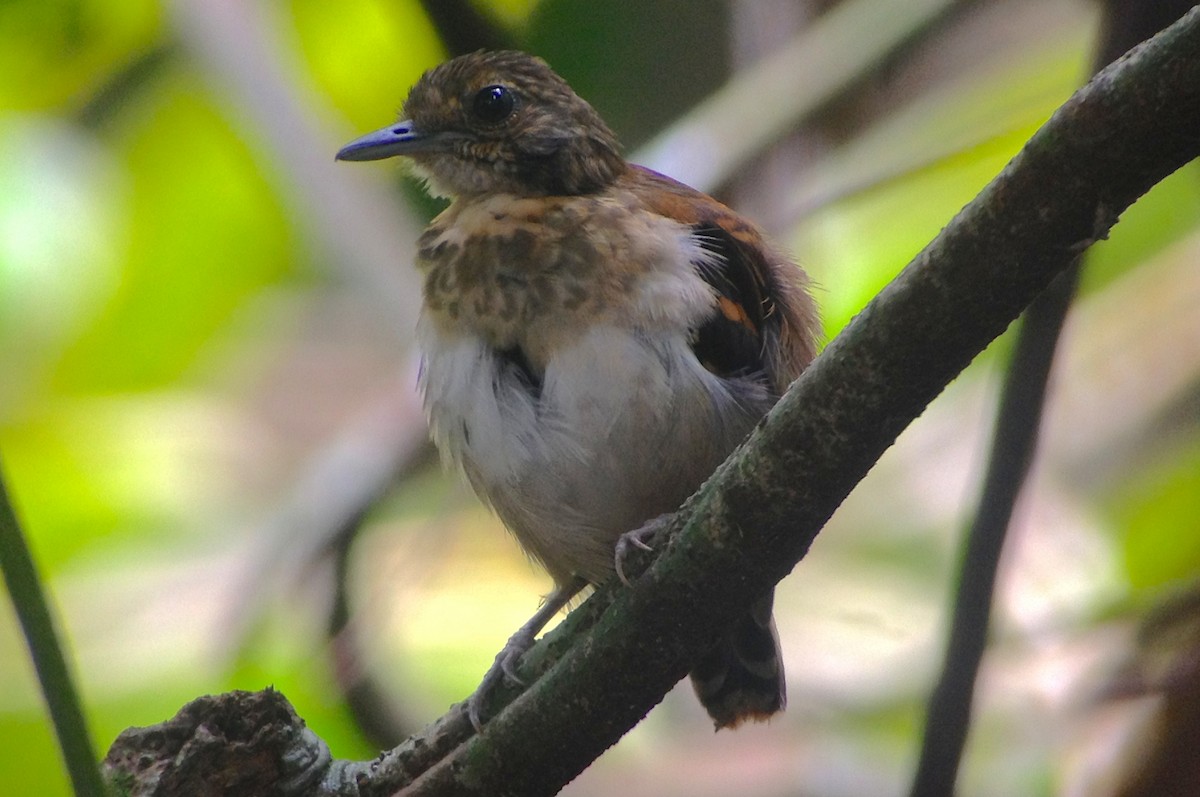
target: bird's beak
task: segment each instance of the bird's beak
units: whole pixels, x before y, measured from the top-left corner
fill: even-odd
[[[345,145],[335,156],[335,160],[352,161],[366,161],[416,153],[429,150],[435,139],[418,131],[411,121],[402,121],[367,134]]]

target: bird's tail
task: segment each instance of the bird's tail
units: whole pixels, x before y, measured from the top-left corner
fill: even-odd
[[[717,728],[735,727],[745,720],[764,721],[786,706],[786,691],[780,648],[772,612],[774,594],[773,589],[756,602],[749,613],[739,620],[731,631],[690,673],[698,698],[714,721]]]

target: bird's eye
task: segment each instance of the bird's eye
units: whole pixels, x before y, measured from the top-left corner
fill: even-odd
[[[504,121],[513,112],[515,104],[513,93],[503,85],[490,85],[479,91],[474,97],[472,111],[477,120],[487,125],[497,125]]]

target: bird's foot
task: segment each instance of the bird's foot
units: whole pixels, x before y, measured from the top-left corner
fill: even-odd
[[[614,561],[616,573],[622,584],[629,587],[631,583],[624,573],[624,562],[634,548],[649,552],[653,550],[652,546],[647,542],[662,528],[668,523],[673,516],[670,512],[652,519],[640,527],[625,533],[619,537],[615,547]]]
[[[504,679],[523,687],[524,683],[516,673],[516,668],[521,658],[534,643],[536,631],[531,631],[526,627],[522,627],[508,639],[504,646],[496,655],[494,660],[474,693],[468,698],[467,707],[468,718],[477,733],[482,731],[482,709],[487,698]]]
[[[477,733],[482,731],[482,709],[489,696],[504,679],[523,687],[524,683],[516,673],[516,668],[522,657],[533,645],[538,633],[555,614],[568,604],[570,600],[586,586],[586,581],[576,577],[564,584],[557,586],[534,615],[512,635],[498,654],[476,690],[467,700],[467,712],[469,720]]]

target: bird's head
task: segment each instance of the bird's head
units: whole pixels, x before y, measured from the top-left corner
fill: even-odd
[[[530,196],[583,194],[600,190],[615,180],[626,167],[615,136],[591,106],[582,99],[541,59],[516,51],[478,52],[453,59],[426,72],[412,89],[403,106],[403,120],[355,140],[336,154],[340,160],[372,160],[399,155],[408,156],[436,194],[453,197],[499,192]]]

